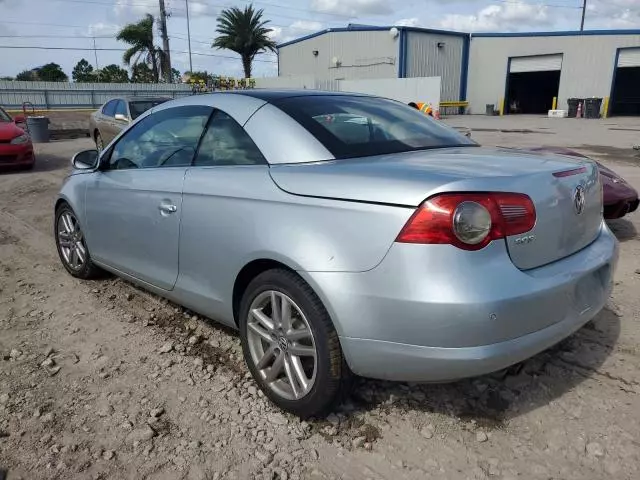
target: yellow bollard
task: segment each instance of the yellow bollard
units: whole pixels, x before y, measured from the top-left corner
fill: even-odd
[[[501,98],[499,104],[499,115],[502,116],[504,115],[504,107],[505,99],[503,98]]]
[[[557,97],[553,97],[552,108],[552,110],[556,110],[557,108]]]
[[[603,111],[602,118],[606,118],[608,117],[609,105],[609,97],[605,97],[604,99],[603,106]]]

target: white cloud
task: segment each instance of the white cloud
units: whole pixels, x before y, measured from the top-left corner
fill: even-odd
[[[114,11],[119,18],[131,19],[133,17],[141,17],[148,13],[155,16],[159,15],[159,5],[157,1],[141,0],[136,0],[136,3],[132,4],[127,0],[116,0],[114,7]]]
[[[411,18],[407,18],[398,20],[393,24],[397,26],[415,27],[419,25],[419,20],[416,16]]]
[[[636,0],[598,0],[588,5],[585,23],[586,28],[640,28],[640,1]]]
[[[548,7],[540,4],[530,4],[523,1],[498,5],[492,4],[483,8],[476,14],[446,14],[439,24],[441,28],[467,32],[492,31],[520,31],[534,29],[539,29],[543,27],[551,28],[555,22],[555,16],[550,15]]]
[[[319,12],[336,14],[354,17],[362,15],[371,15],[388,14],[393,12],[389,0],[311,0],[311,8]]]
[[[87,29],[87,35],[94,36],[114,36],[121,30],[122,26],[117,24],[112,24],[108,23],[98,22],[99,23],[90,24]]]
[[[322,23],[315,21],[299,20],[286,27],[271,27],[272,31],[270,34],[270,38],[274,39],[278,43],[283,43],[297,38],[303,36],[322,30],[324,27]]]

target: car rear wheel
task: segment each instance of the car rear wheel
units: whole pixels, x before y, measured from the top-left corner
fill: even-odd
[[[350,374],[343,357],[336,331],[322,303],[310,287],[295,273],[281,268],[261,273],[251,282],[242,298],[240,309],[240,333],[244,356],[252,375],[266,396],[282,409],[304,418],[323,414],[333,406],[347,390]]]
[[[98,132],[96,132],[95,137],[96,148],[100,153],[104,148],[104,143],[100,133]]]
[[[92,262],[79,222],[74,212],[67,204],[64,204],[57,209],[55,217],[55,236],[57,249],[61,260],[64,267],[72,276],[83,279],[99,278],[104,272]]]

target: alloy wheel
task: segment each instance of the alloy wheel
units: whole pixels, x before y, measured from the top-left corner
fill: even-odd
[[[249,309],[247,321],[247,338],[250,355],[258,373],[269,389],[286,400],[299,400],[310,392],[316,380],[317,366],[317,352],[314,337],[310,325],[303,312],[291,298],[279,291],[269,290],[261,293],[254,299]]]
[[[83,236],[78,222],[75,216],[69,211],[64,211],[59,218],[57,228],[58,242],[63,259],[68,266],[73,270],[78,271],[82,269],[87,259],[87,251]]]
[[[98,152],[102,152],[102,151],[104,148],[103,140],[99,132],[96,138],[96,147],[98,151]]]

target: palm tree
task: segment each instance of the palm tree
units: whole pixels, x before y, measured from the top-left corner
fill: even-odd
[[[252,63],[256,55],[268,50],[276,52],[276,43],[267,36],[272,30],[266,27],[268,20],[262,20],[263,10],[255,10],[251,4],[242,9],[235,7],[223,10],[218,18],[216,31],[219,35],[213,42],[212,47],[231,50],[241,55],[245,78],[251,78]]]
[[[117,34],[117,40],[124,41],[132,46],[124,52],[123,59],[124,63],[131,66],[133,58],[133,66],[143,62],[151,67],[152,74],[155,82],[159,81],[161,68],[165,65],[165,52],[154,44],[154,17],[148,13],[145,18],[136,23],[127,25]]]

